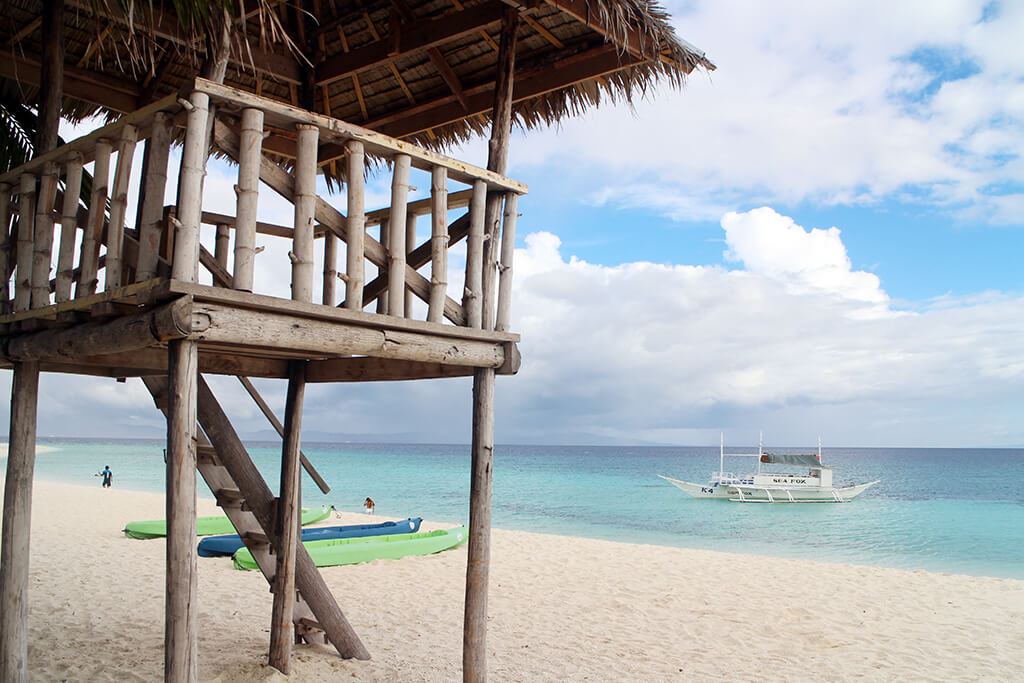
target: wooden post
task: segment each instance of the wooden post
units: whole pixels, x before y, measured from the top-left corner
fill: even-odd
[[[81,248],[79,278],[75,293],[76,299],[95,293],[97,286],[98,261],[100,244],[102,237],[108,192],[110,157],[112,146],[110,140],[103,138],[97,140],[95,148],[92,189],[88,217]]]
[[[364,146],[362,142],[352,141],[347,144],[348,155],[347,160],[347,208],[348,212],[346,228],[347,257],[346,270],[346,288],[345,307],[350,310],[361,310],[363,306],[363,293],[365,278],[364,259],[365,225],[364,168]],[[382,223],[381,230],[382,237],[386,230]]]
[[[314,245],[314,222],[316,202],[316,178],[319,129],[315,125],[298,124],[297,155],[295,166],[294,231],[292,251],[290,255],[292,262],[292,300],[312,303]]]
[[[264,121],[264,111],[253,108],[246,108],[242,115],[240,142],[238,183],[236,187],[237,199],[235,234],[234,268],[233,273],[235,289],[249,292],[253,292],[260,161],[262,157],[262,148]]]
[[[394,159],[394,163],[389,224],[389,235],[388,260],[389,278],[388,315],[402,317],[406,316],[405,303],[406,232],[407,212],[411,158],[407,155],[399,154]]]
[[[436,166],[432,170],[431,195],[432,236],[431,241],[431,284],[427,320],[439,323],[443,322],[443,312],[447,287],[447,259],[448,241],[447,218],[448,208],[447,169]]]
[[[61,233],[58,250],[57,271],[55,285],[55,302],[67,302],[71,297],[74,269],[74,249],[76,241],[82,174],[83,176],[83,158],[78,152],[70,154],[66,167],[65,189],[63,199],[61,223]]]
[[[482,299],[483,253],[485,210],[487,194],[486,184],[480,179],[474,182],[469,214],[470,218],[470,227],[467,243],[467,256],[463,305],[466,311],[468,328],[482,328]]]
[[[33,227],[35,214],[36,192],[36,177],[25,172],[20,179],[19,218],[15,282],[14,311],[28,311],[31,306],[31,281],[33,254]]]
[[[32,485],[36,442],[36,418],[38,395],[39,363],[34,361],[14,363],[9,440],[3,509],[2,540],[0,544],[0,680],[15,683],[27,681],[29,572]]]
[[[54,225],[53,214],[58,177],[58,169],[55,163],[46,163],[43,168],[36,205],[34,229],[32,267],[31,308],[42,308],[49,305],[49,277],[51,268]]]
[[[0,186],[0,314],[6,314],[9,310],[9,303],[10,295],[9,288],[10,274],[9,270],[10,262],[10,212],[11,186],[3,182]]]
[[[175,232],[172,268],[172,278],[193,283],[198,281],[199,251],[199,236],[202,200],[202,187],[208,146],[207,125],[209,114],[209,97],[205,92],[193,91],[190,100],[192,107],[188,113],[179,181],[179,194],[176,214],[177,228]]]
[[[390,223],[387,219],[383,219],[380,225],[380,243],[386,254],[390,252]],[[385,315],[388,311],[389,303],[388,291],[386,288],[377,298],[376,313]],[[388,273],[384,271],[383,276],[389,278]]]
[[[122,129],[121,136],[117,144],[118,157],[110,205],[110,217],[107,228],[107,248],[105,264],[105,292],[121,287],[124,268],[122,257],[122,247],[124,239],[124,230],[127,207],[127,196],[138,132],[136,126],[128,125]]]
[[[515,235],[515,228],[518,215],[518,195],[510,191],[506,196],[502,233],[501,254],[499,266],[499,288],[495,329],[499,331],[508,331],[510,327],[510,316],[513,268]]]
[[[143,198],[139,214],[139,252],[136,267],[136,281],[141,282],[156,276],[163,221],[163,213],[167,176],[167,169],[173,122],[173,116],[165,112],[158,112],[153,116],[152,132],[146,143],[146,156]]]
[[[494,395],[495,371],[490,368],[475,368],[474,373],[473,396],[472,467],[470,501],[470,521],[467,568],[464,629],[463,674],[464,681],[485,681],[487,677],[486,629],[487,625],[487,598],[489,573],[494,431]],[[492,112],[492,134],[489,144],[488,170],[505,173],[511,127],[511,109],[519,15],[515,8],[505,7],[501,28],[494,104]],[[484,280],[482,325],[489,330],[487,287],[488,276],[485,272]],[[492,259],[486,255],[495,251],[493,234],[485,247],[484,262],[489,265]]]
[[[295,601],[295,575],[296,547],[299,542],[300,516],[299,484],[300,478],[299,457],[301,438],[302,409],[307,361],[296,360],[289,363],[289,378],[284,430],[281,471],[280,494],[277,519],[278,533],[277,563],[273,590],[274,594],[269,659],[269,664],[286,675],[290,672],[290,659],[294,637],[292,618]]]
[[[198,607],[196,603],[197,582],[196,517],[196,435],[198,370],[198,347],[195,341],[175,340],[168,343],[169,408],[166,477],[166,516],[167,522],[165,618],[165,682],[197,681],[197,641]]]

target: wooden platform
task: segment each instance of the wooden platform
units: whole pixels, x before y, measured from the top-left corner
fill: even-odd
[[[472,375],[474,367],[494,368],[499,374],[515,374],[520,364],[517,334],[468,328],[307,303],[166,279],[156,279],[87,297],[24,312],[0,316],[0,367],[9,368],[17,361],[38,360],[42,371],[117,377],[138,376],[167,373],[167,340],[190,339],[199,342],[200,373],[288,378],[288,360],[308,360],[308,382],[342,382],[421,379]]]

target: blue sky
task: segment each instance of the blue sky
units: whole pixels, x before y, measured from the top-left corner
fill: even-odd
[[[720,431],[731,444],[754,443],[761,429],[770,444],[867,446],[1023,446],[1024,425],[1024,282],[1019,264],[1024,247],[1024,3],[959,1],[835,2],[703,0],[666,3],[680,36],[706,51],[719,70],[693,74],[683,91],[661,90],[631,107],[609,106],[551,129],[514,135],[508,174],[530,185],[518,226],[514,328],[523,335],[521,373],[498,381],[496,436],[500,442],[717,444]],[[343,434],[463,443],[469,440],[470,384],[450,381],[321,387],[308,390],[304,426],[310,435]],[[140,385],[81,378],[45,377],[39,434],[160,435],[164,427]],[[267,426],[230,379],[214,385],[242,433],[256,434]],[[232,170],[218,167],[208,177],[207,208],[228,211]],[[263,278],[286,288],[288,265],[268,248],[260,265]],[[265,220],[290,221],[290,207],[270,197],[260,204]],[[476,140],[451,154],[483,166],[486,145]],[[264,391],[283,407],[284,383],[265,382]],[[404,415],[400,433],[389,425],[382,404]]]

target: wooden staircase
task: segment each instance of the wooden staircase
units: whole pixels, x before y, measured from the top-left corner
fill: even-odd
[[[276,518],[277,500],[254,464],[215,397],[204,380],[200,376],[197,411],[198,424],[197,469],[251,552],[273,592],[276,588],[276,561],[274,555],[280,534]],[[369,654],[343,614],[315,565],[300,542],[296,550],[295,585],[298,593],[292,617],[296,639],[314,643],[314,638],[322,636],[323,642],[332,644],[343,658],[370,659]],[[168,380],[166,376],[144,376],[143,382],[152,395],[158,408],[168,416]]]

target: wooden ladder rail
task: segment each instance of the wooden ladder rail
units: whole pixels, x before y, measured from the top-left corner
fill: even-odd
[[[201,474],[213,493],[238,490],[246,505],[225,505],[225,511],[271,586],[276,572],[276,561],[270,553],[277,540],[275,529],[275,498],[254,464],[210,389],[200,375],[197,412],[201,433],[197,463]],[[293,617],[297,633],[308,640],[314,627],[318,628],[343,658],[370,659],[369,654],[345,617],[308,553],[300,543],[296,550],[296,587],[302,599],[297,601]],[[164,376],[147,376],[142,378],[160,410],[167,414],[168,379]],[[212,461],[208,448],[212,448],[219,463]],[[269,546],[262,542],[264,538],[269,540]]]

